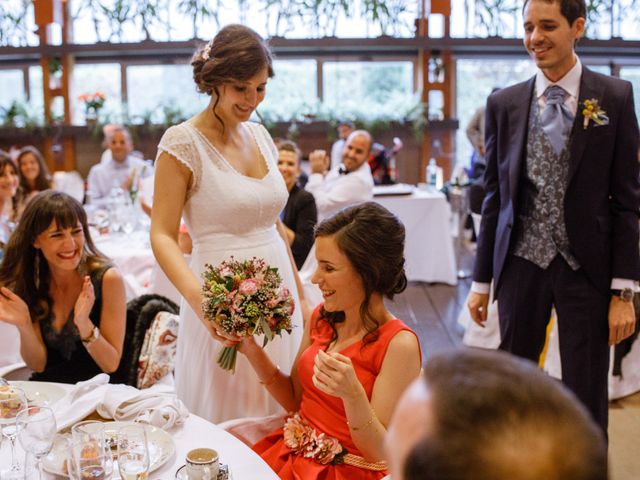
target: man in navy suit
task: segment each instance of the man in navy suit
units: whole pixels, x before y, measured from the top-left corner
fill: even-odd
[[[607,376],[609,361],[609,345],[620,342],[634,331],[633,291],[640,274],[638,226],[640,195],[638,154],[639,136],[630,83],[593,72],[583,66],[573,49],[585,30],[586,7],[584,0],[524,0],[524,46],[537,64],[537,74],[529,81],[500,90],[488,98],[486,114],[486,188],[473,282],[468,304],[473,319],[482,326],[486,320],[489,284],[493,279],[500,317],[501,349],[537,361],[542,350],[552,305],[557,311],[563,382],[577,395],[606,433],[608,418]]]

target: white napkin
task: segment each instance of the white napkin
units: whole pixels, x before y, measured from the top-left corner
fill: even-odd
[[[167,430],[174,426],[183,424],[189,413],[186,407],[174,394],[164,393],[159,389],[149,389],[141,390],[125,385],[109,385],[101,403],[97,406],[97,411],[102,417],[109,418],[119,421],[129,421],[136,420]]]
[[[78,382],[61,400],[55,403],[54,410],[58,430],[65,429],[84,418],[96,409],[102,400],[108,387],[109,375],[102,373],[90,379],[82,382]]]

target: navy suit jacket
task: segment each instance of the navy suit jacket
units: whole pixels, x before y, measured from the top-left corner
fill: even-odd
[[[639,160],[639,135],[631,84],[620,79],[595,73],[583,66],[576,117],[573,124],[568,183],[564,200],[565,221],[571,250],[592,283],[604,292],[609,290],[611,278],[640,279],[640,262],[638,228],[640,201]],[[525,163],[529,112],[535,88],[535,76],[527,81],[501,90],[491,95],[487,101],[485,135],[487,168],[485,174],[485,197],[474,272],[474,281],[489,283],[493,278],[496,291],[500,288],[500,275],[514,239],[514,224],[518,214],[518,195]],[[591,120],[585,130],[583,123],[582,106],[585,99],[596,99],[609,118],[609,125],[596,126]]]

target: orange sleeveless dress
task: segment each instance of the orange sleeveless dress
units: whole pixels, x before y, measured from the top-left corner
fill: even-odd
[[[318,432],[335,438],[351,454],[362,456],[351,439],[343,404],[340,398],[328,395],[317,389],[312,382],[314,359],[319,349],[325,349],[331,337],[332,330],[326,321],[317,321],[319,307],[312,316],[311,345],[301,354],[298,366],[298,372],[302,387],[302,395],[299,415]],[[311,458],[296,454],[285,444],[283,429],[281,428],[271,433],[254,445],[253,449],[265,460],[281,479],[295,480],[378,480],[387,475],[387,471],[375,471],[344,464],[335,465],[329,464],[324,465]],[[379,372],[390,341],[399,332],[405,330],[415,333],[400,320],[395,319],[384,324],[378,330],[379,337],[376,341],[362,347],[362,341],[357,341],[339,352],[351,359],[357,376],[370,400],[375,381]]]

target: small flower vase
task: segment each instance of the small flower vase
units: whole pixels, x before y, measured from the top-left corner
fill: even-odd
[[[85,113],[85,121],[88,128],[91,129],[95,128],[97,124],[98,118],[98,112],[94,109],[90,108],[92,109],[87,109]]]

